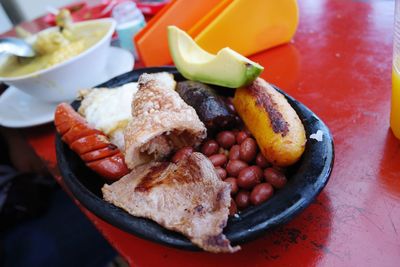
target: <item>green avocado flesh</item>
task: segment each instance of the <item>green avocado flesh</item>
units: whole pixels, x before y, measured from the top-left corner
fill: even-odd
[[[205,51],[195,43],[193,39],[185,32],[174,26],[168,26],[168,37],[170,53],[176,66],[179,71],[186,79],[232,88],[237,88],[248,84],[255,80],[260,74],[264,68],[260,65],[252,61],[229,48],[223,48],[215,55],[209,53]]]

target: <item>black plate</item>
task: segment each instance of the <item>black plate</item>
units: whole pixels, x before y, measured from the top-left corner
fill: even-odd
[[[315,114],[302,104],[281,91],[296,111],[305,126],[308,141],[302,158],[291,170],[288,183],[284,188],[276,192],[272,198],[265,203],[256,207],[251,207],[243,211],[238,218],[230,218],[224,232],[233,245],[240,244],[258,237],[273,227],[287,222],[298,214],[313,201],[326,184],[331,173],[333,165],[334,154],[332,137],[328,128]],[[167,230],[151,220],[135,217],[107,202],[102,199],[101,188],[105,182],[98,175],[87,168],[79,157],[62,142],[58,133],[56,139],[56,148],[58,165],[66,185],[77,199],[89,210],[99,217],[113,225],[127,232],[148,240],[174,247],[192,250],[199,250],[187,238],[178,233]],[[140,75],[145,72],[150,73],[165,71],[172,72],[178,81],[185,79],[172,67],[159,67],[153,68],[137,69],[114,78],[97,87],[114,87],[137,80]],[[313,139],[309,139],[310,135],[318,130],[322,130],[323,134],[323,141],[319,142]],[[74,101],[72,105],[76,110],[79,106],[81,101]]]

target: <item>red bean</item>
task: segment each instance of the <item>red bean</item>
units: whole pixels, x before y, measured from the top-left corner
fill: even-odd
[[[280,188],[284,187],[287,182],[287,180],[284,174],[281,172],[273,168],[268,168],[264,170],[264,177],[266,181],[276,188],[280,189]]]
[[[263,153],[259,152],[256,157],[256,163],[259,167],[263,169],[271,166],[271,165],[267,160],[262,154]]]
[[[263,176],[263,171],[259,166],[255,165],[253,166],[251,167],[253,167],[255,172],[257,176],[261,180]]]
[[[210,156],[217,153],[219,149],[219,147],[218,143],[214,140],[208,140],[202,145],[201,150],[202,153],[207,156]]]
[[[229,183],[231,188],[231,195],[233,195],[237,193],[239,189],[237,183],[237,179],[233,177],[229,177],[225,179],[224,182]]]
[[[259,183],[260,183],[263,173],[260,167],[254,165],[243,169],[240,172],[238,176],[237,183],[239,187],[247,189],[251,189],[252,188]]]
[[[229,131],[223,131],[217,134],[216,140],[220,146],[224,147],[222,148],[230,149],[236,142],[235,136],[233,132]]]
[[[262,183],[257,185],[256,185],[252,191],[251,190],[250,198],[250,202],[254,205],[258,205],[264,202],[268,199],[273,195],[273,187],[268,183]]]
[[[230,160],[227,165],[226,167],[227,173],[231,176],[236,177],[238,176],[240,171],[245,168],[248,167],[248,164],[240,160]]]
[[[237,213],[237,207],[235,202],[232,198],[231,200],[231,204],[229,208],[229,215],[233,215]]]
[[[251,162],[256,157],[257,153],[257,145],[254,139],[252,138],[247,138],[241,143],[240,148],[240,159],[246,162]]]
[[[229,159],[232,160],[238,160],[240,155],[240,146],[238,145],[233,145],[230,150],[229,155]]]
[[[242,190],[238,192],[235,198],[235,200],[236,204],[239,209],[243,209],[249,206],[250,204],[250,193],[247,191]]]
[[[226,170],[220,167],[216,167],[218,168],[215,168],[216,171],[221,180],[223,180],[227,177],[227,173]]]
[[[227,156],[224,154],[215,154],[209,157],[209,158],[211,162],[212,162],[215,167],[218,167],[224,165],[227,161]]]
[[[249,137],[250,136],[246,133],[247,132],[242,131],[238,132],[236,136],[236,140],[237,144],[239,144],[240,145],[245,139]]]
[[[183,159],[187,157],[194,152],[194,149],[191,147],[184,147],[180,149],[174,154],[174,155],[171,160],[174,163],[176,163]]]

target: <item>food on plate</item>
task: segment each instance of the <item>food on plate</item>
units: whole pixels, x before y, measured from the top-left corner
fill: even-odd
[[[102,132],[91,127],[82,116],[73,109],[69,104],[62,103],[57,106],[55,113],[55,118],[54,122],[57,130],[60,134],[63,140],[73,151],[77,153],[86,164],[90,168],[98,173],[103,177],[109,181],[114,181],[118,179],[129,172],[129,171],[124,161],[124,157],[120,150],[115,145],[111,143],[106,135]]]
[[[39,55],[32,58],[20,58],[13,56],[7,57],[1,65],[0,63],[0,77],[14,77],[26,75],[31,73],[51,67],[74,57],[98,43],[106,34],[109,30],[111,26],[109,22],[100,22],[93,24],[74,24],[66,30],[61,31],[57,29],[53,30],[52,29],[43,31],[38,34],[33,42],[33,47]]]
[[[216,141],[218,142],[220,146],[226,149],[230,149],[235,143],[236,139],[234,133],[230,131],[223,131],[219,133],[218,133],[216,137]]]
[[[278,169],[276,166],[272,167],[271,163],[262,155],[253,135],[244,129],[233,129],[231,130],[223,130],[217,133],[213,136],[209,135],[207,140],[200,146],[200,151],[209,158],[221,180],[229,184],[231,188],[232,204],[231,215],[252,205],[260,205],[272,197],[275,191],[283,188],[287,181],[283,168]],[[177,153],[183,154],[183,152],[178,151]]]
[[[122,86],[111,89],[107,88],[97,88],[93,90],[88,90],[81,92],[81,97],[83,97],[78,112],[86,119],[90,126],[105,133],[110,139],[111,143],[115,144],[122,152],[124,149],[124,139],[123,132],[128,123],[132,119],[131,110],[132,100],[137,90],[137,83],[127,83]]]
[[[249,84],[260,75],[264,68],[260,65],[252,61],[229,48],[223,48],[215,55],[209,53],[200,48],[188,34],[175,26],[168,26],[168,39],[170,52],[177,68],[184,77],[191,80],[233,88],[237,88]]]
[[[250,200],[251,204],[256,205],[258,205],[264,202],[270,198],[273,194],[273,188],[271,184],[267,183],[259,183],[261,184],[257,184],[251,192],[250,195]]]
[[[286,176],[280,171],[276,169],[272,168],[266,168],[263,173],[265,181],[266,181],[272,185],[274,187],[278,189],[283,188],[287,182]]]
[[[233,113],[229,110],[225,102],[216,93],[211,87],[205,84],[199,82],[191,81],[184,81],[182,82],[178,82],[176,90],[180,96],[184,101],[195,109],[200,119],[205,125],[208,131],[214,131],[234,125],[235,121],[235,117]]]
[[[125,210],[135,216],[150,218],[166,228],[183,233],[195,244],[207,251],[214,252],[234,252],[240,249],[239,245],[231,248],[230,242],[222,232],[227,222],[231,201],[229,185],[221,181],[215,172],[214,168],[208,159],[201,153],[195,152],[179,160],[177,164],[166,162],[153,162],[136,167],[132,172],[110,185],[105,185],[102,189],[104,199]]]
[[[141,75],[137,84],[126,85],[118,90],[99,89],[83,93],[83,99],[79,110],[81,117],[67,105],[60,105],[56,114],[56,126],[64,141],[86,161],[88,166],[102,175],[107,169],[112,173],[123,169],[124,177],[112,177],[116,182],[103,185],[102,192],[105,200],[135,216],[151,219],[168,229],[182,233],[200,248],[210,252],[236,252],[240,247],[232,247],[223,233],[229,215],[233,215],[251,206],[259,205],[267,201],[287,183],[285,167],[297,162],[304,150],[306,139],[303,125],[296,113],[284,97],[265,81],[257,77],[264,68],[227,48],[223,49],[215,56],[204,51],[184,32],[175,27],[168,27],[171,54],[177,67],[183,76],[191,80],[176,83],[172,74],[165,72]],[[238,88],[233,99],[220,96],[208,85],[201,82],[233,88]],[[123,164],[124,168],[114,162],[116,155],[121,160],[116,162]],[[92,143],[92,148],[88,149],[87,143]],[[86,143],[79,144],[83,137]]]
[[[306,139],[304,127],[296,112],[290,105],[282,94],[275,89],[263,79],[258,78],[251,84],[245,87],[238,88],[235,92],[233,103],[239,115],[242,119],[247,127],[254,136],[260,148],[262,154],[271,164],[279,166],[288,166],[293,164],[299,160],[304,151],[305,147]]]
[[[171,158],[171,162],[176,163],[183,159],[187,157],[194,152],[194,151],[193,147],[184,147],[180,149],[174,154],[175,155]]]
[[[244,190],[240,190],[235,197],[235,201],[237,208],[241,209],[245,209],[246,208],[250,205],[250,194],[249,192]]]
[[[184,102],[175,89],[176,83],[172,74],[164,72],[163,73],[147,74],[142,74],[139,78],[138,85],[138,90],[134,97],[132,107],[132,118],[125,130],[124,136],[125,142],[125,160],[129,168],[132,169],[137,166],[154,160],[156,161],[164,159],[172,153],[180,148],[188,146],[197,146],[206,136],[206,129],[193,108]]]

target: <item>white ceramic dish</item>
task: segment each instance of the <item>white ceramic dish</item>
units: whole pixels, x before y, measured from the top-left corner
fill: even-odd
[[[53,121],[55,108],[58,103],[50,103],[33,97],[11,86],[0,97],[0,125],[3,126],[13,128],[21,128],[39,125]],[[120,48],[110,47],[108,53],[108,57],[105,68],[100,72],[102,73],[94,84],[100,84],[114,77],[129,71],[133,69],[134,63],[133,55],[128,51]]]
[[[116,22],[110,18],[93,20],[76,23],[81,24],[109,23],[109,30],[99,42],[78,55],[59,64],[57,64],[47,69],[37,71],[27,75],[16,77],[0,77],[0,81],[17,88],[25,93],[44,101],[49,102],[53,102],[66,101],[74,99],[78,91],[82,88],[95,86],[98,82],[99,77],[104,69],[106,64],[111,38],[116,26]],[[52,27],[43,31],[53,31],[58,30],[58,27]]]

